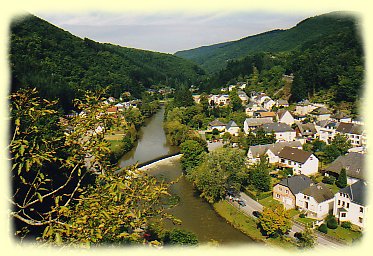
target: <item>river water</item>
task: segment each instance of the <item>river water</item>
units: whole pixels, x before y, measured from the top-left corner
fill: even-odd
[[[180,181],[171,186],[171,193],[180,198],[179,204],[169,212],[182,221],[181,225],[175,226],[194,232],[202,244],[213,240],[217,241],[221,244],[243,244],[254,243],[251,239],[234,228],[229,224],[214,211],[211,205],[204,200],[200,198],[190,182],[185,179],[182,175],[182,170],[178,159],[174,159],[159,162],[155,164],[148,170],[150,174],[168,181],[176,180],[180,176]],[[119,163],[121,167],[127,166],[137,162],[140,163],[165,155],[177,152],[179,148],[171,146],[167,143],[162,124],[163,123],[164,107],[151,118],[147,122],[145,126],[140,129],[140,136],[137,145],[130,152],[123,156]],[[166,223],[168,227],[172,227],[173,223]]]

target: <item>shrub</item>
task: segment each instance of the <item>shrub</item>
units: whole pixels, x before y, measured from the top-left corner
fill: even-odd
[[[301,218],[305,218],[307,216],[303,213],[302,213],[298,216]]]
[[[333,216],[329,216],[327,222],[327,227],[330,229],[335,229],[339,226],[338,225],[336,218]]]
[[[318,228],[319,231],[323,233],[327,234],[328,230],[327,225],[325,224],[321,224]]]
[[[345,228],[346,229],[351,229],[352,225],[351,222],[347,221],[341,223],[341,227]]]
[[[334,184],[335,180],[336,180],[335,177],[331,176],[324,176],[324,178],[322,180],[323,183],[328,184]]]

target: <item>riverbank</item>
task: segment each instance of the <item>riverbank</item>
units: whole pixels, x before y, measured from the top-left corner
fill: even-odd
[[[177,154],[179,155],[176,155],[164,158],[147,165],[140,168],[138,170],[147,171],[158,166],[159,165],[163,165],[171,163],[171,162],[176,160],[180,160],[182,154]]]
[[[275,247],[279,247],[288,250],[297,248],[296,246],[285,238],[281,237],[275,238],[268,238],[262,235],[260,231],[257,227],[257,221],[252,217],[246,215],[225,200],[223,200],[213,204],[213,207],[216,212],[230,224],[235,228],[239,230],[246,235],[255,241],[263,244]]]

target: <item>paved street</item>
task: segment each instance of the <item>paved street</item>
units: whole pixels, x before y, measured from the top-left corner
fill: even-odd
[[[241,199],[245,200],[246,206],[241,206],[236,202],[232,202],[232,204],[249,216],[256,217],[253,215],[253,211],[257,211],[261,212],[263,210],[263,206],[259,203],[251,198],[247,195],[241,191],[240,195]],[[339,248],[344,245],[336,241],[325,237],[318,233],[316,233],[318,237],[317,241],[318,243],[317,247],[324,248],[328,248],[330,249],[335,248]],[[300,232],[304,230],[303,226],[296,223],[293,223],[292,229],[291,229],[289,233],[289,237],[294,237],[295,232]]]

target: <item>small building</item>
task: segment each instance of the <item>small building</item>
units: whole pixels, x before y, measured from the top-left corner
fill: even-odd
[[[226,124],[225,124],[217,119],[215,119],[215,120],[209,123],[208,125],[208,129],[211,130],[217,129],[218,131],[223,132],[226,130]]]
[[[107,108],[107,113],[110,114],[116,114],[118,111],[118,107],[112,106],[114,107],[111,107]]]
[[[335,160],[327,167],[325,171],[326,171],[325,175],[330,175],[335,176],[337,179],[342,169],[346,169],[347,179],[347,184],[351,185],[352,184],[360,180],[365,180],[365,155],[360,153],[351,152],[339,157]]]
[[[232,120],[230,120],[226,126],[225,129],[227,133],[228,131],[231,135],[235,136],[239,136],[238,135],[240,131],[240,127]]]
[[[279,110],[278,109],[276,116],[278,122],[285,123],[289,125],[295,124],[294,123],[294,118],[291,113],[287,110],[283,109]]]
[[[312,180],[308,177],[304,175],[297,175],[285,178],[275,185],[272,190],[273,192],[273,198],[283,204],[286,209],[290,209],[295,208],[296,204],[296,196],[298,193],[311,186],[312,182]]]
[[[316,138],[317,131],[314,123],[306,123],[304,124],[300,122],[296,122],[297,127],[295,129],[297,137],[301,137],[306,139],[307,140],[312,140]]]
[[[330,116],[331,120],[336,121],[334,122],[338,122],[351,123],[352,121],[351,117],[348,117],[345,113],[341,111],[337,111],[337,112]]]
[[[366,146],[366,135],[362,125],[351,123],[339,123],[336,129],[336,133],[338,133],[347,136],[351,143],[353,147]]]
[[[246,105],[249,99],[249,98],[246,93],[242,91],[238,91],[237,93],[239,98],[241,99],[242,103],[242,105]]]
[[[317,108],[313,110],[310,114],[319,121],[324,120],[329,120],[331,115],[331,111],[330,111],[324,107],[317,107]]]
[[[250,130],[253,130],[260,126],[264,124],[271,123],[273,123],[273,119],[270,117],[267,117],[263,118],[246,118],[244,122],[244,132],[247,134],[249,134]]]
[[[270,98],[269,97],[265,99],[262,104],[263,104],[263,107],[268,110],[271,110],[274,105],[276,104],[275,101],[274,101]]]
[[[335,194],[334,199],[333,215],[341,222],[348,221],[362,229],[366,228],[367,218],[367,207],[366,200],[365,196],[367,192],[367,186],[366,182],[361,180],[340,190]]]
[[[289,107],[289,104],[287,100],[282,99],[278,99],[276,102],[276,107],[280,108],[284,108]]]
[[[312,104],[307,100],[304,100],[300,102],[296,105],[296,111],[295,111],[297,115],[306,115],[313,111],[313,110],[317,108],[317,107]]]
[[[302,211],[306,213],[307,217],[319,220],[323,219],[328,215],[333,213],[334,197],[333,192],[322,183],[319,183],[314,185],[312,184],[308,187],[303,190],[296,195],[296,206]]]
[[[257,112],[259,113],[259,117],[263,118],[266,117],[271,117],[273,119],[277,118],[276,117],[276,113],[274,112],[264,111],[260,111],[262,112]]]
[[[250,163],[255,163],[259,161],[262,155],[266,155],[270,164],[279,163],[279,156],[278,156],[282,149],[286,146],[294,148],[302,149],[302,144],[298,141],[291,141],[289,142],[277,142],[279,143],[261,145],[251,146],[248,151],[247,156]]]
[[[255,112],[259,110],[263,110],[265,109],[261,107],[260,104],[254,102],[250,102],[247,106],[245,110],[246,115],[250,117],[253,117],[254,113]]]
[[[335,122],[327,120],[324,120],[317,122],[315,126],[317,132],[315,136],[319,138],[319,140],[326,142],[324,143],[329,143],[334,137],[336,133],[336,128],[338,124]]]
[[[318,165],[319,161],[316,156],[314,156],[312,152],[308,152],[300,149],[289,147],[284,147],[279,154],[280,159],[279,164],[282,167],[287,167],[293,169],[294,174],[303,174],[308,176],[314,174],[318,172]]]
[[[256,129],[261,128],[268,134],[272,133],[273,132],[275,134],[277,142],[284,141],[292,141],[294,140],[296,136],[296,132],[288,125],[284,123],[265,123]]]

